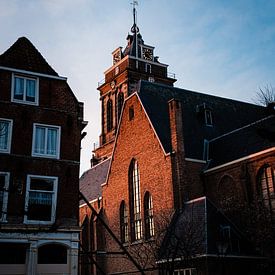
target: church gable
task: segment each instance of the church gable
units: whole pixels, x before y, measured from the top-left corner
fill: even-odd
[[[172,188],[171,183],[171,165],[170,158],[165,155],[158,138],[145,112],[137,95],[135,93],[125,101],[120,123],[117,134],[113,152],[112,159],[107,182],[103,189],[103,196],[107,201],[106,211],[117,208],[121,200],[125,200],[128,205],[129,197],[128,178],[129,168],[132,160],[136,160],[139,164],[141,188],[141,192],[142,198],[147,190],[154,195],[158,196],[158,198],[155,197],[155,203],[162,204],[167,207],[171,208],[173,204]],[[165,203],[163,200],[164,194],[168,195]],[[162,167],[161,171],[158,167]]]

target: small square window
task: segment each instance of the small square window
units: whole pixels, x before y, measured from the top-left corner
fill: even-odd
[[[11,140],[12,128],[12,120],[4,119],[0,118],[0,153],[10,153]]]
[[[50,224],[54,222],[55,218],[56,207],[57,187],[57,181],[58,181],[57,177],[49,177],[29,175],[28,174],[27,181],[26,197],[25,208],[26,214],[24,218],[24,223],[35,223]]]
[[[13,75],[12,82],[12,101],[15,102],[23,103],[27,104],[38,105],[38,79],[19,75]]]
[[[9,173],[7,172],[0,172],[0,212],[1,210],[0,218],[0,222],[6,222],[7,210],[8,199],[9,183]]]
[[[60,142],[60,127],[58,126],[54,126],[38,124],[34,124],[33,137],[32,155],[35,156],[51,158],[59,158]]]

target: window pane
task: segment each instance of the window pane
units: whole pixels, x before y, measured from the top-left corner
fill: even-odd
[[[45,245],[39,248],[38,251],[38,264],[67,264],[67,249],[65,246],[56,244],[48,244],[50,245]]]
[[[54,183],[53,180],[42,179],[38,178],[33,178],[31,179],[30,188],[32,190],[38,190],[49,191],[53,191],[53,187]]]
[[[273,169],[269,166],[267,167],[265,167],[262,172],[260,178],[260,183],[262,194],[262,198],[264,203],[266,207],[270,211],[271,215],[274,215],[275,205],[274,186],[274,173]]]
[[[0,150],[7,150],[8,148],[8,142],[9,126],[10,122],[2,120],[1,122],[0,120]]]
[[[43,193],[30,191],[29,194],[28,215],[28,219],[31,220],[49,221],[51,220],[52,200],[52,194],[50,193]]]
[[[35,102],[35,85],[36,81],[35,80],[27,79],[26,82],[26,100],[28,101]]]
[[[52,155],[56,155],[57,153],[57,129],[48,128],[50,129],[48,129],[47,142],[47,154]]]
[[[45,152],[45,133],[46,129],[41,127],[36,127],[35,130],[35,145],[34,152],[38,154],[44,154]]]
[[[25,264],[26,260],[26,256],[27,244],[11,243],[0,243],[0,264]]]
[[[23,100],[24,88],[24,79],[22,78],[15,77],[14,88],[14,99]]]

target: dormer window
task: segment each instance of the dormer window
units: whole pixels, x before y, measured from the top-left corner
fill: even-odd
[[[205,125],[208,126],[213,126],[212,113],[210,109],[206,109],[204,110],[205,120]]]
[[[15,102],[27,104],[38,105],[38,79],[36,78],[18,75],[13,75],[12,80],[12,101]]]
[[[203,103],[201,104],[196,106],[196,112],[198,116],[202,122],[203,124],[203,120],[206,126],[213,126],[213,121],[212,108],[205,103]]]

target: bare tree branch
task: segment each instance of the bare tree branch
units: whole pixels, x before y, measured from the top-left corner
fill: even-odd
[[[262,88],[260,86],[258,93],[257,91],[255,97],[253,100],[256,104],[260,104],[261,105],[266,106],[270,103],[275,102],[275,88],[271,85],[266,85],[266,86]]]

